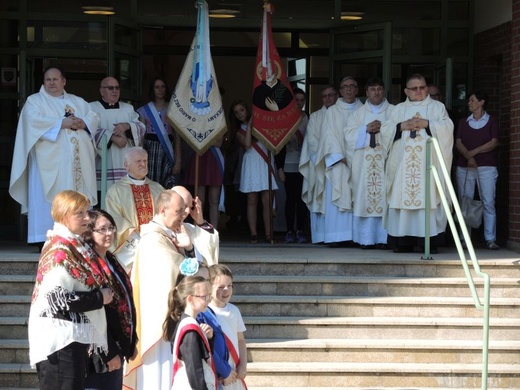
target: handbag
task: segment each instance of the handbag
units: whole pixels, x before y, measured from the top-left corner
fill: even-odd
[[[460,204],[463,217],[465,222],[467,226],[473,228],[479,228],[482,222],[483,212],[483,202],[480,200],[473,199],[463,196]],[[467,170],[466,173],[466,177],[464,183],[464,189],[466,184],[467,174]],[[479,186],[477,186],[477,190],[480,196]],[[478,170],[477,172],[477,181],[478,179]]]
[[[97,374],[109,372],[108,371],[108,367],[106,363],[103,361],[102,355],[101,357],[97,352],[94,352],[90,354],[87,366],[87,372],[90,374],[99,373]]]

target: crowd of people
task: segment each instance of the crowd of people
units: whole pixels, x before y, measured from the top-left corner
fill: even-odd
[[[154,214],[149,223],[142,225],[133,261],[123,265],[112,250],[118,238],[117,222],[108,211],[93,208],[85,195],[73,190],[59,191],[51,204],[51,213],[54,223],[41,252],[28,322],[30,363],[37,369],[40,389],[93,390],[134,389],[207,389],[240,390],[246,388],[244,380],[247,373],[247,354],[244,336],[245,326],[238,308],[229,302],[233,293],[233,275],[228,267],[218,263],[218,232],[201,217],[200,200],[194,200],[184,187],[177,186],[160,192],[154,202]],[[194,224],[185,222],[186,217],[191,214]]]
[[[413,251],[425,246],[424,239],[429,231],[432,254],[442,245],[448,217],[440,203],[446,182],[426,188],[426,155],[428,138],[436,138],[442,152],[431,159],[440,171],[441,162],[451,169],[454,150],[458,152],[455,172],[459,196],[474,198],[476,187],[483,204],[484,236],[488,250],[497,250],[495,196],[497,176],[498,121],[485,111],[488,97],[482,90],[471,93],[468,100],[469,117],[459,120],[457,133],[436,86],[428,86],[422,74],[412,74],[406,81],[404,102],[394,105],[387,101],[384,82],[378,77],[369,79],[364,86],[366,102],[360,102],[358,81],[349,75],[341,80],[338,91],[330,84],[321,91],[323,107],[307,116],[305,91],[296,88],[293,93],[302,116],[300,126],[279,154],[269,160],[266,146],[252,135],[251,107],[241,99],[230,107],[228,132],[202,156],[197,179],[193,162],[183,168],[180,140],[165,118],[170,93],[163,78],[155,78],[149,87],[150,102],[135,111],[131,105],[121,102],[119,80],[109,76],[100,82],[100,100],[90,103],[65,91],[66,78],[61,68],[51,67],[45,71],[41,90],[28,98],[22,110],[17,132],[9,192],[28,215],[28,242],[42,245],[29,319],[30,361],[37,368],[41,389],[171,389],[244,389],[247,366],[244,326],[239,309],[230,303],[233,292],[233,276],[229,268],[219,263],[219,216],[225,193],[227,213],[235,223],[246,218],[252,244],[258,243],[258,214],[263,222],[265,242],[272,242],[271,217],[273,193],[283,184],[286,195],[284,207],[287,243],[312,241],[337,246],[356,244],[363,249],[392,249],[397,253]],[[95,207],[100,197],[101,161],[97,151],[101,137],[108,138],[106,211]],[[196,197],[183,184],[198,184]]]
[[[322,89],[322,107],[309,116],[306,112],[306,93],[296,88],[293,94],[302,116],[299,128],[276,156],[269,154],[267,148],[253,136],[250,104],[239,99],[230,106],[228,131],[195,163],[195,156],[183,158],[183,142],[167,121],[167,108],[171,94],[163,78],[155,78],[149,85],[149,102],[135,111],[132,106],[120,101],[120,84],[114,77],[104,78],[100,84],[100,100],[89,103],[64,91],[67,79],[60,68],[52,67],[45,71],[44,83],[39,92],[29,97],[21,113],[14,154],[10,193],[22,206],[22,213],[28,213],[28,242],[43,244],[47,230],[51,229],[50,203],[58,191],[65,189],[74,189],[88,196],[94,206],[100,195],[101,161],[98,147],[103,136],[107,135],[107,209],[120,225],[116,252],[127,268],[139,238],[139,228],[153,217],[153,200],[162,189],[182,184],[194,192],[208,221],[216,228],[249,228],[250,243],[273,242],[273,207],[286,219],[278,225],[285,228],[285,243],[323,242],[331,246],[356,245],[364,249],[392,249],[397,252],[409,252],[424,246],[425,198],[425,160],[426,142],[431,136],[438,140],[442,150],[440,158],[450,170],[455,151],[458,196],[474,197],[476,185],[484,206],[484,234],[487,248],[496,249],[496,214],[494,205],[497,169],[498,122],[484,110],[488,97],[481,90],[471,94],[468,103],[470,118],[460,120],[460,133],[453,130],[459,127],[441,101],[442,95],[437,85],[428,86],[424,77],[418,73],[406,80],[405,101],[395,106],[387,101],[384,83],[379,77],[369,79],[364,86],[365,103],[360,100],[359,86],[355,77],[347,76],[340,81],[339,92],[331,84]],[[433,251],[443,244],[447,217],[440,203],[440,193],[446,189],[433,186],[430,192],[430,233]],[[283,186],[285,197],[273,203],[274,191]],[[135,208],[122,210],[122,198],[133,203]],[[220,217],[225,211],[227,224],[221,223]]]

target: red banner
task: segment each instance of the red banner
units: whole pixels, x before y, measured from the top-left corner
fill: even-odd
[[[298,127],[301,120],[301,113],[295,102],[293,93],[272,37],[271,20],[272,7],[268,2],[264,7],[263,25],[259,41],[254,81],[252,120],[253,127],[252,134],[258,139],[273,153],[277,154],[289,140]]]

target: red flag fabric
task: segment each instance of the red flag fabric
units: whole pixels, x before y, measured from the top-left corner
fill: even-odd
[[[252,134],[258,139],[273,153],[277,154],[289,140],[298,127],[301,120],[301,111],[296,105],[293,93],[282,64],[272,36],[271,19],[272,7],[268,2],[264,7],[262,31],[260,36],[255,70],[252,114]]]

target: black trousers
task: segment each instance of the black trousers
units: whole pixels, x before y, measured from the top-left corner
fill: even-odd
[[[83,390],[85,387],[85,380],[86,366],[88,355],[88,345],[74,342],[48,356],[47,360],[40,362],[36,364],[40,386],[40,390]]]
[[[304,231],[307,224],[308,216],[308,210],[306,205],[303,201],[301,197],[303,181],[303,176],[298,172],[286,172],[285,175],[286,179],[285,184],[286,199],[285,208],[285,212],[287,231],[291,231],[298,230]]]

